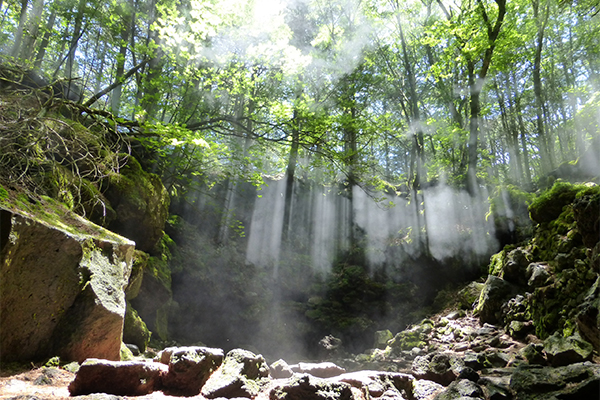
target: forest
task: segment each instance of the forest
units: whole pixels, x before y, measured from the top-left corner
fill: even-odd
[[[291,342],[315,343],[328,332],[342,338],[350,350],[361,350],[377,328],[402,329],[425,315],[416,308],[430,306],[442,288],[482,276],[491,255],[532,235],[527,207],[535,196],[562,180],[581,182],[599,178],[600,139],[600,2],[591,0],[0,0],[0,90],[22,92],[18,110],[12,93],[0,102],[3,121],[0,155],[0,182],[6,187],[55,198],[95,222],[136,241],[139,250],[138,263],[146,263],[157,284],[142,302],[138,296],[130,301],[158,341],[203,342],[224,347],[248,340],[266,348],[274,337]],[[114,215],[120,200],[111,190],[111,175],[136,172],[140,169],[159,177],[167,195],[153,193],[166,210],[145,215],[146,220],[165,218],[168,224],[148,246],[140,239],[155,234]],[[81,125],[95,132],[96,137],[77,138]],[[23,127],[27,121],[27,144],[14,127]],[[264,333],[262,339],[247,339],[247,330]],[[61,123],[47,118],[69,121],[66,135]],[[32,102],[40,109],[28,117]],[[57,172],[56,162],[71,172]],[[291,351],[304,352],[288,342]]]

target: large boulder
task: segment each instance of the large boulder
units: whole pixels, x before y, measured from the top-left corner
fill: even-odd
[[[166,365],[159,363],[127,361],[129,362],[118,362],[96,359],[87,359],[80,367],[75,378],[69,385],[69,391],[72,396],[86,395],[93,393],[104,393],[117,395],[138,396],[147,394],[160,389],[162,377],[166,375],[168,368]]]
[[[426,379],[446,386],[456,379],[460,372],[455,368],[453,368],[452,356],[444,353],[431,353],[424,356],[417,356],[413,362],[412,369],[412,374],[418,379]]]
[[[201,389],[214,371],[220,366],[223,360],[223,350],[204,347],[194,347],[170,347],[165,349],[157,356],[157,360],[169,367],[168,373],[162,381],[164,391],[169,394],[187,396],[199,395]]]
[[[600,365],[586,362],[554,368],[545,367],[541,369],[537,366],[517,368],[510,378],[510,387],[511,391],[518,394],[518,399],[528,400],[547,399],[597,399],[600,380]]]
[[[0,309],[2,333],[0,337],[0,350],[2,361],[43,359],[58,354],[62,359],[81,362],[90,357],[119,360],[125,307],[124,289],[129,279],[134,243],[102,228],[72,213],[57,203],[47,200],[43,203],[29,203],[21,208],[7,202],[0,202],[2,229],[0,260]]]
[[[463,379],[452,382],[447,389],[436,396],[433,400],[474,400],[478,399],[483,400],[486,398],[483,389],[477,384],[467,379]]]
[[[489,275],[481,292],[479,300],[475,311],[479,316],[481,323],[486,323],[495,324],[502,321],[502,314],[501,309],[503,304],[510,296],[513,290],[510,284],[504,280],[493,275]]]
[[[239,397],[243,397],[254,398],[269,381],[269,368],[262,355],[256,355],[249,351],[241,349],[233,349],[227,353],[220,368],[211,376],[202,388],[201,392],[204,397],[211,399],[222,397],[230,398]]]
[[[564,337],[558,332],[545,340],[544,345],[544,350],[550,363],[554,366],[562,366],[581,362],[591,360],[593,351],[593,348],[591,344],[583,340],[579,335],[575,335]]]

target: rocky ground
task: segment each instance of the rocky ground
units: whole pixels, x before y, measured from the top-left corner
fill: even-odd
[[[221,399],[225,398],[270,400],[283,399],[419,400],[470,399],[595,399],[600,397],[600,359],[588,344],[577,336],[566,338],[554,336],[542,341],[532,334],[517,340],[500,327],[483,323],[469,312],[455,310],[434,316],[390,338],[390,332],[377,332],[374,348],[359,355],[338,357],[334,362],[288,364],[282,359],[268,365],[262,356],[240,349],[224,354],[222,350],[199,347],[168,348],[153,359],[138,358],[128,362],[86,361],[77,374],[68,370],[74,367],[40,367],[22,372],[14,371],[0,378],[0,399],[46,399],[55,400],[69,398],[84,400],[163,399],[186,397],[192,399]]]

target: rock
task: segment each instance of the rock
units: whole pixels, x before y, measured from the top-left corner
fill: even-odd
[[[508,282],[518,285],[524,285],[526,282],[526,269],[529,264],[529,260],[530,254],[521,248],[518,248],[508,252],[502,269],[501,278]]]
[[[574,217],[577,223],[577,228],[582,237],[584,245],[589,248],[593,248],[600,239],[600,192],[593,195],[584,195],[574,201],[573,206]]]
[[[131,352],[133,356],[138,356],[142,353],[140,353],[140,349],[134,344],[126,343],[125,345]]]
[[[600,352],[600,276],[598,276],[595,282],[586,294],[583,302],[579,307],[579,312],[576,319],[578,328],[585,339],[589,341],[597,352]],[[595,247],[600,249],[600,244]]]
[[[593,351],[593,346],[589,343],[583,340],[579,335],[575,335],[564,338],[559,332],[549,337],[544,343],[544,350],[551,365],[555,367],[591,360]]]
[[[585,362],[571,365],[554,368],[525,367],[516,369],[510,379],[510,390],[519,394],[518,399],[530,400],[539,399],[547,399],[558,398],[553,395],[558,395],[567,388],[578,387],[583,391],[594,388],[593,381],[597,381],[600,377],[600,365]],[[595,397],[569,397],[565,395],[562,399],[592,399]],[[599,392],[595,392],[596,397]]]
[[[389,330],[383,330],[381,331],[376,331],[374,334],[374,343],[373,347],[379,349],[385,349],[389,340],[393,339],[393,333]]]
[[[458,379],[466,379],[471,381],[477,383],[480,378],[480,375],[473,369],[469,367],[464,367],[460,372],[457,378]]]
[[[443,385],[427,380],[422,379],[418,379],[413,381],[412,393],[414,400],[428,400],[433,398],[433,396],[439,393],[445,389]]]
[[[413,376],[418,379],[426,379],[446,386],[456,379],[459,373],[451,368],[451,358],[448,354],[440,353],[431,353],[424,356],[417,356],[413,362],[412,369]]]
[[[395,352],[411,350],[414,348],[421,348],[425,347],[427,343],[424,341],[425,337],[425,331],[429,330],[430,331],[432,327],[432,324],[425,324],[423,325],[418,325],[411,328],[398,333],[393,339],[389,341],[389,345],[392,349]]]
[[[3,362],[23,360],[43,359],[58,355],[64,361],[74,360],[80,362],[91,357],[119,360],[125,304],[124,290],[130,273],[134,243],[110,232],[72,213],[53,203],[38,210],[30,210],[26,213],[17,209],[1,210],[3,221],[2,229],[7,239],[0,254],[0,310],[2,330],[0,337],[0,352]]]
[[[294,372],[306,374],[321,378],[328,378],[337,376],[342,374],[346,372],[345,368],[340,367],[335,364],[331,362],[323,362],[321,363],[300,363],[290,366],[290,369]]]
[[[70,383],[68,388],[71,396],[85,395],[93,393],[104,393],[116,395],[136,396],[148,394],[161,388],[161,378],[167,374],[168,367],[159,363],[151,363],[130,361],[126,362],[119,362],[96,359],[87,359],[80,367],[74,380]]]
[[[143,353],[146,349],[150,340],[151,334],[143,320],[139,316],[138,314],[128,301],[124,320],[123,335],[123,342],[134,345],[137,349],[137,354],[131,350],[135,355],[139,355],[141,349]]]
[[[414,378],[407,374],[391,372],[375,371],[356,371],[358,372],[346,373],[341,375],[331,380],[338,382],[343,382],[348,384],[355,388],[359,389],[368,394],[368,398],[375,398],[387,395],[389,398],[400,398],[397,396],[403,396],[411,392]]]
[[[235,397],[243,397],[254,398],[268,382],[269,368],[264,359],[261,355],[256,355],[250,351],[239,349],[232,349],[225,357],[222,364],[216,372],[212,374],[202,388],[201,393],[205,398],[214,399],[220,397],[232,398]]]
[[[121,169],[121,173],[110,177],[109,186],[105,194],[117,214],[117,218],[109,225],[109,229],[135,241],[139,250],[151,253],[162,236],[168,214],[169,202],[169,196],[158,175],[145,172],[133,157],[129,157],[127,165]]]
[[[482,290],[485,284],[476,282],[472,282],[469,284],[458,293],[458,302],[461,308],[466,309],[473,309],[480,296]]]
[[[547,263],[541,263],[537,262],[535,263],[530,263],[527,269],[527,275],[528,279],[527,284],[529,287],[534,288],[543,286],[547,285],[551,277]]]
[[[323,379],[314,377],[310,375],[295,376],[284,382],[277,384],[270,390],[269,397],[270,400],[350,400],[352,395],[351,386],[343,382],[333,382]]]
[[[519,321],[511,321],[508,327],[508,332],[510,336],[516,339],[521,339],[525,338],[528,334],[532,333],[535,329],[532,321],[525,321],[527,322]]]
[[[175,395],[190,396],[197,395],[210,376],[221,364],[223,360],[223,350],[204,347],[169,347],[160,352],[157,358],[162,364],[168,365],[168,373],[163,379],[163,386],[166,393]]]
[[[485,399],[484,393],[481,387],[475,383],[471,381],[466,379],[461,379],[463,380],[458,380],[451,383],[446,390],[437,395],[433,400],[450,400]]]
[[[336,355],[340,352],[342,344],[342,340],[331,335],[327,335],[320,340],[318,344],[319,348],[319,353],[322,357],[320,358],[328,358]]]
[[[543,351],[544,346],[541,344],[531,343],[526,346],[520,350],[520,354],[526,359],[529,364],[546,365],[547,363]]]
[[[490,400],[508,400],[513,398],[509,386],[510,381],[510,377],[506,377],[488,376],[480,379],[477,383],[481,386],[485,388],[485,393],[486,391]]]
[[[282,359],[280,359],[271,364],[269,370],[271,376],[275,379],[283,379],[291,377],[293,374],[293,372],[288,364]]]
[[[502,321],[501,308],[506,299],[510,296],[512,289],[511,285],[504,280],[490,274],[481,293],[478,304],[475,311],[479,316],[481,323],[489,323],[493,324]]]

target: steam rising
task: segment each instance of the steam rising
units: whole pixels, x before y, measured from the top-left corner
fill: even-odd
[[[309,243],[312,268],[321,272],[330,272],[336,256],[349,248],[351,229],[360,232],[365,246],[368,265],[373,270],[383,265],[399,266],[407,260],[398,257],[398,252],[389,251],[394,247],[402,246],[404,256],[416,257],[420,251],[426,250],[436,259],[442,262],[450,258],[461,257],[469,261],[469,256],[475,259],[488,256],[497,250],[498,243],[494,236],[493,220],[485,217],[489,209],[488,195],[485,190],[473,198],[467,192],[453,189],[445,184],[424,189],[421,208],[415,207],[415,199],[386,195],[384,201],[376,199],[357,187],[353,188],[352,199],[336,192],[333,188],[319,187],[313,188],[303,196],[297,195],[290,201],[308,211],[305,215],[296,215],[291,218],[296,222],[289,228],[295,231],[293,241]],[[285,179],[271,183],[261,191],[261,197],[257,199],[252,217],[247,250],[247,261],[256,265],[277,267],[281,254],[283,218],[283,209],[285,201]],[[426,249],[419,249],[419,225],[424,230]],[[356,225],[351,228],[349,224],[353,219]]]

